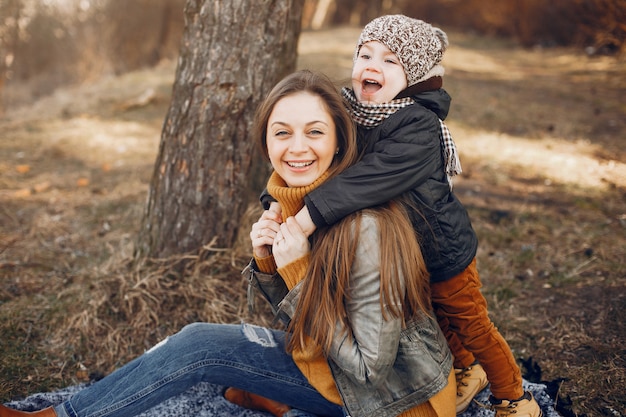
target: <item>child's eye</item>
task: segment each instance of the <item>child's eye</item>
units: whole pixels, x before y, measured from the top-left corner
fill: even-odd
[[[386,59],[385,62],[393,64],[398,64],[398,62],[396,60],[392,59]]]
[[[365,59],[369,59],[372,57],[368,54],[364,53],[362,54],[360,54],[360,58]]]

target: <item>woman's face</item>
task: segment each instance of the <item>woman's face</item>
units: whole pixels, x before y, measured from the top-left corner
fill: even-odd
[[[275,171],[286,182],[289,187],[297,187],[308,186],[329,169],[338,147],[337,142],[335,124],[322,99],[317,95],[306,92],[298,92],[285,97],[276,103],[270,115],[267,126],[267,148],[270,161]]]

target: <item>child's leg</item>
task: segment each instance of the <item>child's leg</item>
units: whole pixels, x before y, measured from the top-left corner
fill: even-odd
[[[439,305],[436,305],[433,301],[434,312],[438,321],[438,323],[443,333],[447,340],[449,347],[454,358],[454,369],[463,369],[468,367],[474,363],[475,359],[474,355],[465,348],[459,339],[458,335],[449,329],[449,321],[445,314],[439,311]]]
[[[436,307],[437,315],[448,322],[448,330],[457,334],[459,340],[467,350],[473,354],[485,370],[491,385],[491,391],[496,398],[507,399],[517,399],[523,395],[521,371],[515,360],[508,344],[488,317],[487,304],[485,299],[480,291],[481,285],[476,267],[476,259],[465,269],[465,271],[449,280],[431,285],[433,303]]]

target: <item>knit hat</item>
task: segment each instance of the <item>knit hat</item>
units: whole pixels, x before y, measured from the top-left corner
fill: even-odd
[[[373,20],[365,26],[359,38],[355,52],[355,61],[362,45],[370,41],[379,41],[391,50],[399,59],[406,74],[408,87],[437,75],[443,77],[443,68],[439,64],[448,45],[448,40],[445,32],[423,21],[402,15],[384,15]]]

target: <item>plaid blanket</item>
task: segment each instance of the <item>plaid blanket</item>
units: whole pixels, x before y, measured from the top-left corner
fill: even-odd
[[[270,414],[243,409],[227,401],[222,397],[223,387],[205,383],[201,383],[181,395],[174,397],[143,413],[138,417],[186,417],[190,416],[201,417],[266,417]],[[61,403],[75,393],[86,387],[86,385],[78,385],[65,388],[54,392],[33,394],[23,400],[8,402],[6,406],[25,411],[33,411]],[[554,401],[548,393],[546,385],[533,383],[524,380],[524,388],[532,392],[541,407],[545,417],[560,417],[559,413],[554,409]],[[477,404],[472,404],[461,417],[493,417],[493,412],[481,407]],[[490,393],[488,387],[477,396],[476,400],[483,404],[487,404]]]

